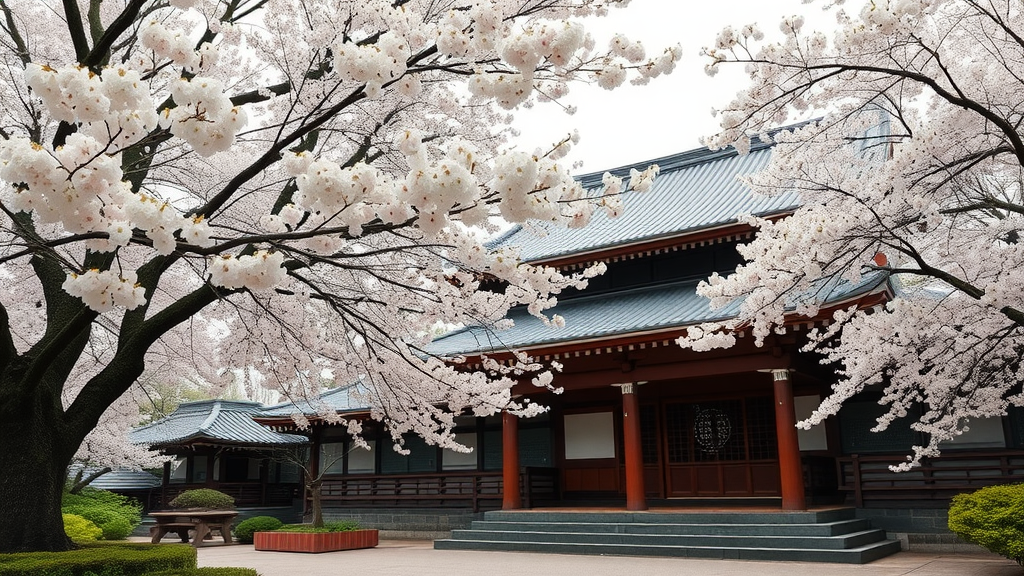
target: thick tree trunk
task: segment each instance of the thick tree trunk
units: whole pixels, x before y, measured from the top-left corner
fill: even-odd
[[[63,484],[70,458],[66,444],[61,437],[58,424],[47,420],[45,414],[29,412],[10,419],[0,416],[0,505],[0,553],[27,551],[64,551],[74,547],[64,532],[61,511]]]
[[[312,526],[318,528],[324,527],[324,520],[322,510],[322,504],[321,481],[319,480],[310,485],[312,517]]]

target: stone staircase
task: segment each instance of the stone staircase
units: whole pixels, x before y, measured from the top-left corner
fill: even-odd
[[[872,529],[868,520],[856,519],[852,507],[802,512],[756,511],[651,512],[529,511],[495,511],[486,513],[483,520],[473,522],[470,529],[452,531],[451,539],[435,540],[434,549],[550,552],[568,554],[617,555],[825,562],[864,564],[900,551],[900,542],[886,539],[885,531]]]

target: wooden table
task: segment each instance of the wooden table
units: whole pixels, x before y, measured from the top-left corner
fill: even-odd
[[[232,520],[239,514],[235,511],[163,511],[148,513],[156,520],[157,525],[150,528],[152,543],[158,543],[169,532],[174,532],[180,537],[182,542],[188,542],[189,531],[193,530],[192,546],[197,547],[202,543],[204,539],[214,531],[218,531],[226,544],[232,544],[231,529]]]

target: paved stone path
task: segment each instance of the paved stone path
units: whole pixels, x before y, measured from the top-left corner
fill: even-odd
[[[593,556],[500,552],[434,550],[430,541],[400,540],[383,540],[378,548],[319,554],[300,554],[254,551],[252,545],[206,546],[199,548],[199,566],[238,566],[256,568],[262,576],[610,576],[902,576],[1023,576],[1024,569],[994,554],[947,555],[904,552],[866,565],[659,558],[612,556]]]

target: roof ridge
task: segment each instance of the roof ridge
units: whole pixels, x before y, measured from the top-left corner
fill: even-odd
[[[209,415],[199,427],[198,430],[204,432],[208,431],[219,416],[221,409],[221,402],[219,399],[214,402],[213,407]]]

